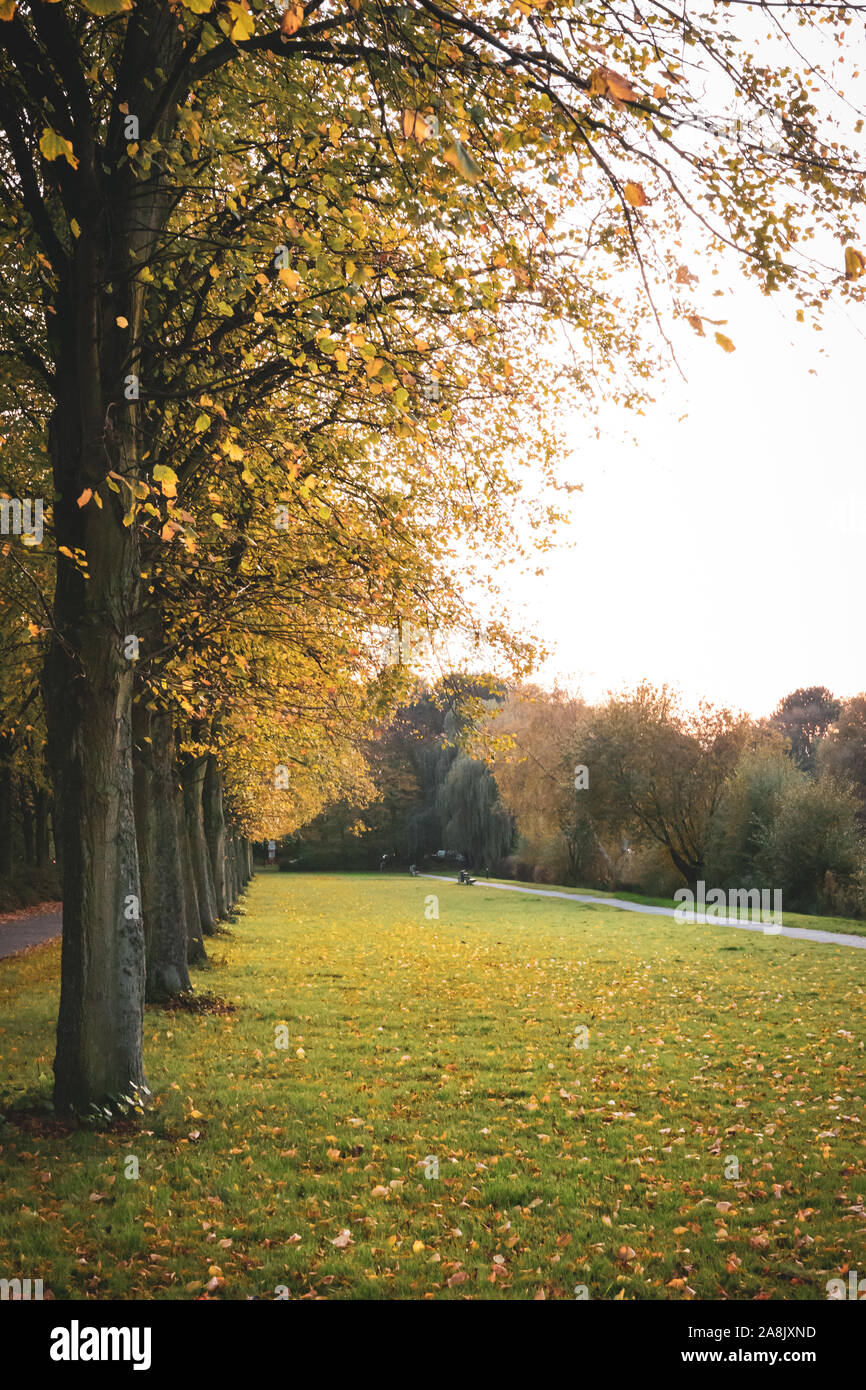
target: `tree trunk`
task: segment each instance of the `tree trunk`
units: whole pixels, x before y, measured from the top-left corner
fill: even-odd
[[[3,760],[0,764],[0,876],[7,877],[11,875],[13,862],[12,839],[12,772],[10,762]]]
[[[231,863],[234,900],[237,901],[241,894],[243,886],[241,871],[239,843],[239,837],[234,830],[231,836]]]
[[[36,863],[38,867],[44,867],[48,863],[49,855],[48,822],[48,795],[45,787],[38,787],[35,792],[35,804],[34,808],[35,826],[35,845]]]
[[[214,754],[208,754],[206,764],[203,793],[204,827],[211,864],[218,917],[225,918],[228,914],[229,909],[228,898],[226,854],[226,832],[222,801],[222,781],[217,760]]]
[[[63,872],[64,917],[54,1105],[62,1114],[146,1089],[141,1055],[145,967],[133,790],[132,728],[133,668],[129,639],[137,633],[141,570],[137,520],[129,506],[132,488],[140,480],[149,436],[126,386],[140,375],[146,283],[133,269],[149,262],[173,207],[173,191],[158,160],[145,180],[130,164],[118,104],[113,101],[106,134],[91,123],[74,84],[68,101],[76,110],[76,165],[73,195],[56,183],[57,215],[75,210],[77,234],[70,242],[58,241],[50,213],[39,230],[55,281],[45,335],[54,366],[55,407],[48,430],[54,481],[53,532],[58,551],[51,641],[42,676],[55,800],[55,831]],[[165,74],[171,72],[184,40],[169,5],[139,5],[129,15],[116,87],[156,143],[167,149],[179,116],[176,102],[161,103]],[[79,54],[67,52],[73,85],[77,80]]]
[[[35,790],[32,781],[19,779],[19,803],[21,819],[25,863],[31,867],[36,865],[34,804]]]
[[[187,947],[187,959],[190,964],[201,963],[207,959],[203,938],[200,912],[186,817],[183,789],[179,786],[176,793],[176,811],[179,839],[181,866],[184,894],[184,912]]]
[[[52,430],[55,459],[55,529],[58,545],[86,550],[89,579],[85,580],[69,557],[59,555],[55,602],[55,632],[44,670],[44,692],[55,800],[55,830],[62,867],[63,922],[60,1001],[55,1062],[55,1107],[60,1114],[85,1112],[90,1106],[146,1091],[142,1052],[145,969],[138,858],[134,820],[131,715],[133,668],[124,655],[123,636],[130,632],[137,594],[138,557],[133,528],[123,527],[117,497],[106,488],[102,509],[75,505],[82,484],[77,451],[68,440],[74,428],[75,407],[59,411]]]
[[[230,910],[234,907],[239,894],[239,890],[236,861],[234,835],[229,832],[226,839],[227,896]]]
[[[187,967],[186,903],[181,861],[180,833],[177,817],[177,789],[174,773],[174,742],[171,715],[165,711],[150,712],[145,705],[143,692],[134,709],[135,814],[139,854],[146,968],[146,1001],[159,1002],[192,988]]]
[[[203,756],[186,758],[182,766],[181,773],[186,821],[201,927],[204,935],[212,935],[217,927],[218,913],[209,849],[204,829],[203,792],[207,759]]]

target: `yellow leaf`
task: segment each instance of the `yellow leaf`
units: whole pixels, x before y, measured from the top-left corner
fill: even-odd
[[[207,430],[211,423],[211,417],[205,413],[201,413],[196,419],[194,426],[194,433],[202,433]]]
[[[170,498],[175,497],[177,493],[177,476],[173,469],[166,465],[156,465],[153,471],[154,481],[160,483],[163,496]]]
[[[725,352],[730,353],[735,351],[735,346],[731,340],[725,335],[717,331],[714,336],[716,342]]]
[[[412,1248],[413,1252],[417,1254],[421,1252],[426,1248],[425,1244],[422,1240],[418,1239],[414,1241]]]
[[[77,169],[79,162],[73,151],[72,141],[67,140],[50,128],[46,128],[40,138],[39,147],[43,156],[47,161],[51,162],[64,157],[73,169]]]
[[[290,289],[296,289],[300,281],[300,278],[297,272],[289,268],[282,268],[278,273],[278,279]]]
[[[647,205],[648,200],[641,184],[629,181],[625,184],[624,193],[626,200],[632,207],[639,208]]]
[[[589,90],[591,95],[605,95],[615,102],[634,102],[640,99],[639,94],[627,78],[607,67],[598,67],[591,73]]]
[[[288,5],[282,16],[280,30],[283,41],[295,34],[300,29],[304,19],[304,5],[298,0],[293,0]]]
[[[469,152],[465,149],[460,141],[455,139],[452,144],[443,153],[444,161],[453,167],[470,183],[476,183],[481,176],[481,169]]]
[[[133,8],[131,0],[83,0],[86,9],[96,16],[105,17],[127,12]]]
[[[118,327],[123,328],[127,328],[129,325],[128,321],[126,317],[121,315],[116,318],[116,323]]]
[[[701,336],[704,336],[704,332],[702,320],[699,316],[695,315],[687,315],[687,321],[692,328]]]
[[[67,547],[62,545],[58,547],[58,552],[66,556],[71,559],[75,559],[73,552]]]
[[[86,488],[77,499],[77,506],[82,509],[88,502],[93,494],[91,488]]]
[[[11,21],[14,17],[16,9],[16,0],[0,0],[0,21]]]
[[[846,279],[855,279],[862,275],[866,269],[866,256],[860,251],[852,247],[847,247],[845,251],[845,275]]]
[[[254,32],[255,20],[246,7],[245,3],[236,3],[231,0],[227,7],[229,19],[228,37],[235,42],[241,42],[251,38]]]

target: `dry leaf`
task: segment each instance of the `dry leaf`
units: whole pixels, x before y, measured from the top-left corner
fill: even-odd
[[[434,135],[434,128],[422,113],[410,108],[405,108],[402,113],[402,126],[403,134],[406,139],[415,139],[419,144]]]
[[[282,16],[280,28],[281,37],[283,41],[295,34],[300,28],[304,19],[304,5],[298,0],[291,0]]]

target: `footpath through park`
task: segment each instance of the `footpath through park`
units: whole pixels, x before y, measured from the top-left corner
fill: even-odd
[[[0,916],[0,958],[9,957],[29,948],[59,937],[62,931],[62,911],[59,904],[47,903],[25,910]]]
[[[695,913],[689,917],[689,923],[724,926],[769,935],[777,935],[857,948],[866,950],[866,936],[809,929],[773,925],[727,917]],[[676,909],[652,905],[646,905],[615,898],[599,897],[553,890],[532,888],[521,885],[489,881],[485,879],[475,882],[486,888],[568,900],[647,915],[657,915],[676,920]],[[425,873],[417,876],[456,884],[459,880],[441,875]]]

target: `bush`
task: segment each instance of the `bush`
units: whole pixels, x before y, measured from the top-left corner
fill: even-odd
[[[620,890],[641,894],[645,896],[668,898],[685,883],[683,876],[672,864],[667,852],[662,845],[647,845],[633,849],[628,856],[628,867],[618,878],[616,885]]]
[[[526,882],[532,881],[534,866],[530,860],[512,854],[499,862],[499,876]]]
[[[789,786],[780,796],[776,814],[757,859],[758,872],[769,885],[782,890],[784,908],[805,913],[837,913],[841,904],[854,905],[858,913],[862,912],[862,893],[864,848],[857,820],[858,802],[849,789],[830,777]]]
[[[765,847],[780,806],[785,796],[794,796],[810,785],[806,775],[794,766],[788,756],[771,750],[748,754],[741,761],[726,787],[719,805],[711,820],[707,840],[705,875],[707,882],[722,889],[781,886],[767,876]]]

